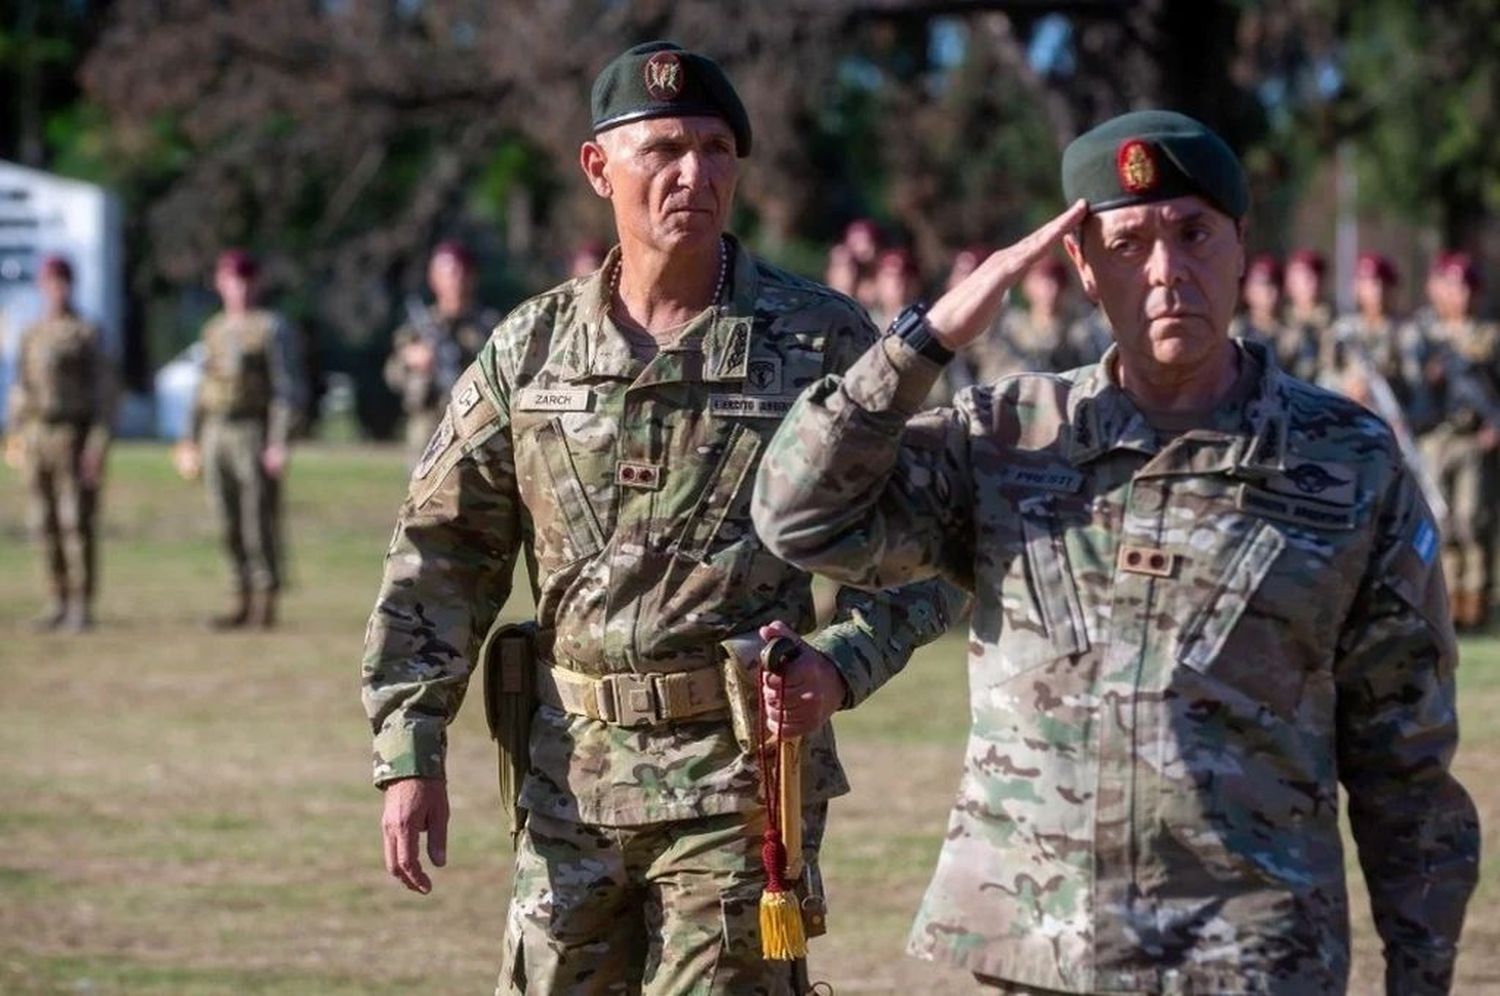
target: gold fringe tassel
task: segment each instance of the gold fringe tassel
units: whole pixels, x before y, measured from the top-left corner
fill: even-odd
[[[794,893],[764,891],[761,896],[759,908],[763,958],[770,960],[797,960],[807,955],[807,944],[800,910]]]

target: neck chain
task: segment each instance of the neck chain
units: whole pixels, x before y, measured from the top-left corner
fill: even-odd
[[[719,243],[719,266],[714,290],[708,307],[712,308],[720,303],[727,279],[728,257],[728,241],[721,236]],[[623,267],[623,254],[616,264],[610,277],[608,307],[613,310],[615,297],[618,293]],[[686,325],[696,319],[697,314],[683,322],[658,331],[667,332]]]

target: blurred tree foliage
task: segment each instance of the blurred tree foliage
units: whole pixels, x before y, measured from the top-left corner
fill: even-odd
[[[1500,202],[1500,148],[1495,142],[1500,0],[1415,5],[1401,0],[1059,0],[798,0],[730,5],[714,0],[76,0],[11,0],[0,20],[0,153],[114,186],[128,204],[131,283],[155,363],[190,342],[210,300],[203,288],[215,252],[231,243],[260,251],[280,303],[316,335],[324,364],[356,374],[367,425],[383,430],[394,410],[376,374],[403,296],[420,287],[427,248],[440,237],[466,238],[485,260],[484,297],[501,306],[557,280],[570,247],[611,233],[608,211],[576,178],[577,144],[588,135],[588,84],[609,58],[632,42],[665,36],[716,55],[737,82],[756,122],[756,150],[743,175],[736,228],[762,251],[804,270],[819,270],[822,249],[852,217],[873,216],[909,240],[933,280],[959,244],[1007,240],[1056,209],[1059,149],[1093,121],[1136,106],[1174,106],[1212,121],[1247,158],[1258,200],[1257,232],[1277,233],[1307,182],[1343,143],[1353,142],[1369,189],[1414,222],[1439,224],[1451,241],[1472,241]]]

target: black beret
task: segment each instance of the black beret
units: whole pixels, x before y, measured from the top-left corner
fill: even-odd
[[[751,150],[751,129],[748,115],[736,91],[718,64],[705,56],[690,52],[668,41],[652,41],[632,47],[609,63],[594,80],[591,98],[592,126],[595,134],[635,121],[663,117],[716,116],[727,122],[735,136],[737,154],[744,158]]]
[[[1083,197],[1093,212],[1198,194],[1231,218],[1241,219],[1249,207],[1248,183],[1242,164],[1223,139],[1202,123],[1181,113],[1162,110],[1131,112],[1111,119],[1075,139],[1065,150],[1062,162],[1062,182],[1065,198],[1071,203]]]

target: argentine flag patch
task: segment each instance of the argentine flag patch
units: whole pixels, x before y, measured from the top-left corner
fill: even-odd
[[[1438,539],[1436,530],[1430,520],[1423,519],[1420,523],[1412,540],[1413,548],[1424,564],[1431,565],[1438,549]]]

